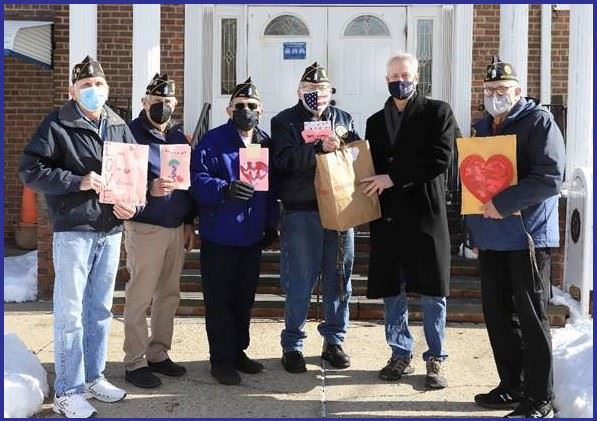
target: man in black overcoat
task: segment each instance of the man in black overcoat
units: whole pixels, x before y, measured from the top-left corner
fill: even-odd
[[[412,359],[413,339],[408,324],[407,292],[419,293],[424,317],[424,331],[428,348],[423,355],[427,370],[426,383],[428,388],[439,389],[447,386],[447,381],[441,373],[441,364],[448,357],[444,348],[446,312],[446,298],[449,293],[450,265],[450,246],[445,198],[444,175],[451,161],[454,141],[460,134],[455,118],[449,105],[445,102],[429,99],[416,92],[418,80],[418,61],[413,55],[401,53],[393,56],[388,60],[386,81],[391,95],[382,109],[367,119],[366,136],[370,143],[376,175],[362,180],[364,191],[370,195],[379,194],[383,217],[370,223],[371,247],[367,297],[384,299],[386,340],[392,351],[391,357],[378,376],[385,380],[398,380],[405,374],[413,373]]]

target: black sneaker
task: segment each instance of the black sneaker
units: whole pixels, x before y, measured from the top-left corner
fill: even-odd
[[[515,409],[522,401],[522,396],[518,393],[509,391],[499,386],[487,393],[475,395],[474,400],[477,405],[489,409],[495,409],[499,410],[506,409]]]
[[[226,364],[217,364],[211,366],[211,375],[220,383],[226,385],[237,385],[241,383],[241,378],[238,372],[232,365]]]
[[[401,357],[397,358],[391,357],[388,361],[386,366],[380,370],[378,375],[381,379],[391,381],[399,380],[404,375],[411,374],[414,372],[414,368],[411,364],[411,358]]]
[[[427,372],[425,382],[427,388],[432,389],[442,389],[448,386],[446,378],[441,374],[441,367],[442,361],[431,356],[427,362],[426,360],[426,370]]]
[[[248,374],[255,374],[260,372],[264,369],[264,365],[256,361],[251,359],[247,356],[245,352],[242,352],[239,358],[236,362],[235,367],[239,371]]]
[[[504,416],[506,418],[554,418],[554,412],[552,404],[548,401],[536,401],[530,398],[527,398],[522,401],[514,411]]]
[[[184,366],[174,363],[170,358],[158,363],[148,362],[148,366],[152,369],[152,371],[172,377],[176,377],[184,375],[186,373],[186,369]]]
[[[125,370],[125,380],[140,388],[154,388],[159,387],[162,383],[160,378],[153,374],[152,369],[148,367],[143,367],[131,371]]]
[[[298,351],[283,352],[282,364],[287,372],[292,373],[301,373],[307,371],[306,367],[306,363],[304,358],[302,352]]]
[[[342,349],[341,345],[337,344],[325,344],[324,342],[321,358],[329,362],[333,367],[338,368],[346,368],[350,367],[350,358]]]

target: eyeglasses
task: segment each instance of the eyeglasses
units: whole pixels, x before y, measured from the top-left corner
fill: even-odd
[[[495,91],[498,96],[502,96],[506,94],[510,88],[515,87],[513,86],[500,86],[493,88],[487,87],[483,88],[483,92],[485,97],[493,96]]]
[[[308,92],[318,90],[316,91],[321,92],[323,93],[328,92],[331,88],[331,86],[329,85],[313,85],[309,87],[308,88],[306,85],[304,90]]]
[[[257,109],[259,106],[259,104],[255,103],[236,103],[234,107],[235,107],[236,110],[241,110],[247,108],[252,111]]]

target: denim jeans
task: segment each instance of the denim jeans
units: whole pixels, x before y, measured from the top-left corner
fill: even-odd
[[[281,345],[284,352],[296,350],[301,351],[303,347],[303,341],[306,335],[303,329],[307,316],[313,288],[321,272],[324,321],[318,325],[318,330],[327,344],[339,344],[343,342],[349,324],[349,300],[352,294],[351,277],[354,255],[354,235],[352,229],[340,233],[322,228],[318,211],[290,211],[286,210],[282,212],[281,229],[281,287],[286,295],[285,306],[285,328],[281,334]],[[341,270],[337,269],[339,245],[341,240],[343,252]],[[340,287],[340,278],[342,283],[342,291]]]
[[[414,341],[408,326],[408,310],[406,293],[403,285],[400,295],[384,298],[385,320],[385,330],[386,340],[392,351],[392,357],[411,357],[412,355]],[[446,298],[433,296],[421,295],[420,300],[423,313],[423,328],[428,349],[423,354],[423,360],[427,361],[431,356],[443,361],[448,356],[445,352],[444,345],[446,314]]]
[[[104,233],[67,231],[53,233],[53,258],[55,274],[53,297],[54,315],[55,367],[56,376],[54,388],[58,397],[67,393],[83,393],[85,382],[90,382],[102,376],[105,368],[108,336],[112,315],[111,310],[115,280],[119,264],[121,233],[109,235]]]

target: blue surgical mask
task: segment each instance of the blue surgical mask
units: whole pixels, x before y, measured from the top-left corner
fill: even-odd
[[[80,90],[78,102],[83,108],[89,112],[95,112],[101,109],[105,103],[108,97],[108,92],[106,88],[94,87],[89,87]]]
[[[506,113],[510,111],[510,110],[514,105],[509,95],[505,95],[501,96],[493,95],[488,97],[484,97],[484,102],[485,110],[494,118],[498,116]]]
[[[413,81],[393,81],[388,83],[388,88],[391,95],[395,98],[400,100],[404,100],[409,98],[413,94],[415,90],[415,85]]]

